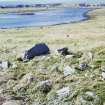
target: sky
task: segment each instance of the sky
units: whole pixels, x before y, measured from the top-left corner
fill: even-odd
[[[61,3],[63,2],[70,3],[81,3],[79,2],[88,3],[99,3],[97,4],[101,3],[105,3],[105,0],[0,0],[0,5],[4,4],[8,3],[6,4],[19,3],[29,3],[33,4],[38,3],[59,3],[57,2]]]

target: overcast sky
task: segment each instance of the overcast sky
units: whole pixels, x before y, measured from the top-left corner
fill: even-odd
[[[79,2],[83,2],[88,3],[86,2],[91,3],[105,3],[105,0],[0,0],[0,4],[4,3],[8,3],[6,2],[11,3],[16,2],[20,3],[24,2],[31,3],[49,3],[62,2],[71,2],[75,3]]]

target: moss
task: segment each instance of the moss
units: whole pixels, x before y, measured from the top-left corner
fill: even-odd
[[[94,87],[98,96],[101,98],[102,102],[105,102],[105,82],[101,83],[97,83],[95,87],[94,85]]]

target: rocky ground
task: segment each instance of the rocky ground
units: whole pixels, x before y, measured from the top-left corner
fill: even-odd
[[[84,22],[77,23],[73,24],[53,26],[36,28],[8,29],[0,29],[0,87],[0,105],[105,105],[105,72],[105,32],[105,17],[104,15],[105,9],[98,9],[91,13],[90,12],[91,19]],[[44,42],[48,45],[51,50],[51,54],[43,56],[37,57],[27,62],[22,62],[17,60],[17,57],[21,55],[22,51],[24,51],[29,48],[33,45],[39,42]],[[55,49],[59,48],[67,46],[72,54],[64,56],[56,52]]]
[[[14,105],[14,103],[16,103],[15,105],[104,105],[105,95],[105,85],[104,87],[105,80],[104,82],[105,75],[101,74],[104,73],[105,65],[105,59],[104,61],[105,54],[105,50],[101,49],[100,52],[96,52],[95,49],[90,52],[80,52],[73,53],[70,55],[64,56],[60,54],[56,53],[52,52],[54,53],[45,56],[37,57],[34,59],[26,63],[17,61],[10,63],[14,63],[8,67],[1,68],[0,73],[0,105]]]

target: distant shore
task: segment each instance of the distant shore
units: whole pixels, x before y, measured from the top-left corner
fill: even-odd
[[[82,15],[84,17],[84,19],[78,20],[73,22],[71,21],[71,22],[66,22],[66,23],[65,22],[59,23],[58,24],[42,25],[42,26],[27,26],[27,27],[47,27],[47,26],[56,26],[56,25],[61,25],[61,24],[71,24],[71,23],[78,23],[78,22],[86,21],[86,20],[90,19],[90,16],[88,15],[88,13],[96,9],[96,8],[93,9],[93,8],[89,8],[90,9],[83,13],[83,15]],[[52,8],[52,9],[51,8],[46,10],[43,9],[43,10],[40,9],[40,10],[31,11],[31,12],[27,10],[23,12],[21,11],[22,12],[18,11],[18,12],[14,11],[14,8],[13,10],[12,13],[20,14],[20,15],[34,15],[34,12],[38,12],[38,11],[50,11],[51,10],[57,9],[58,10],[58,9],[60,10],[60,9],[64,9],[64,8]],[[26,28],[24,26],[15,27],[15,28]],[[5,11],[5,14],[11,12],[9,10],[6,10],[10,12],[7,12]],[[79,8],[79,7],[75,7],[75,8]],[[6,29],[6,28],[2,28],[2,29]],[[70,8],[69,9],[70,9]],[[14,12],[13,12],[14,11]]]
[[[0,13],[29,13],[33,12],[44,11],[53,10],[67,8],[90,8],[95,9],[99,7],[71,7],[73,6],[69,7],[70,6],[66,7],[62,7],[50,8],[44,8],[46,7],[42,8],[29,7],[17,8],[0,8]]]

